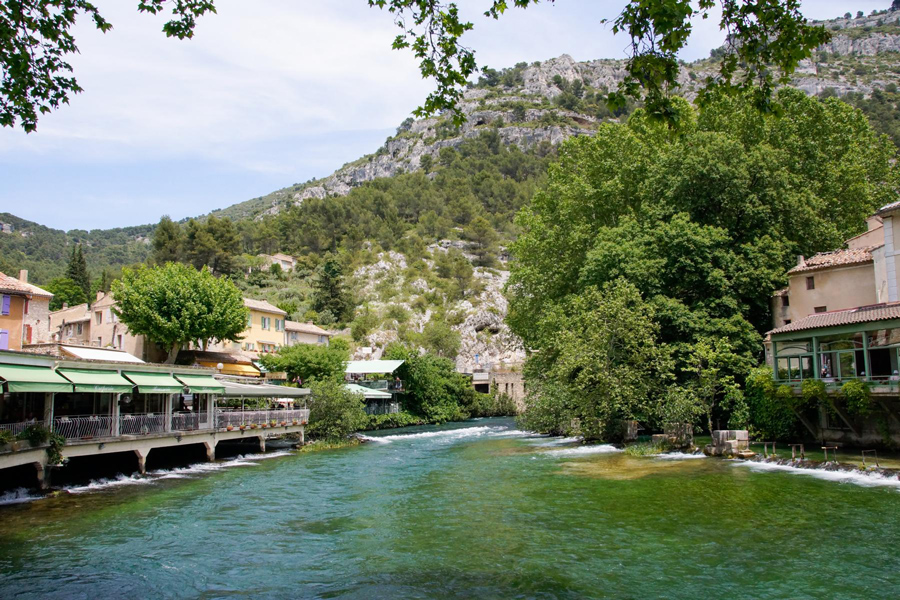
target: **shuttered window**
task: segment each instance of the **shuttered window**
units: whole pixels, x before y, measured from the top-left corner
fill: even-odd
[[[0,314],[5,316],[10,314],[10,309],[11,297],[8,295],[2,295],[2,305],[0,305]]]
[[[0,329],[0,350],[9,350],[8,331],[4,329]]]

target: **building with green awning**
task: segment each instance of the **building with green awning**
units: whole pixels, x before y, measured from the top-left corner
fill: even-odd
[[[209,375],[202,375],[175,373],[175,377],[186,386],[190,388],[191,393],[204,393],[220,395],[224,393],[225,389],[224,385]]]
[[[173,377],[168,373],[123,371],[122,375],[138,387],[138,392],[142,394],[172,394],[182,392],[184,385]]]
[[[75,392],[86,393],[131,393],[133,388],[134,384],[123,377],[118,373],[114,371],[83,369],[61,369],[56,371],[75,385]]]
[[[8,392],[73,392],[73,384],[56,373],[51,368],[47,367],[7,364],[0,364],[0,378],[5,384]]]

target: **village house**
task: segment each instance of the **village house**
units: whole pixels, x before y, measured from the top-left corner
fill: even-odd
[[[59,310],[51,312],[49,316],[50,324],[51,339],[64,344],[91,345],[91,314],[90,307],[86,302],[72,307],[65,306]]]
[[[900,230],[892,220],[900,215],[900,201],[884,207],[868,219],[866,232],[847,241],[845,248],[818,254],[809,259],[800,258],[797,265],[789,271],[789,286],[773,296],[773,328],[766,337],[766,358],[777,383],[791,385],[797,394],[805,380],[822,381],[828,394],[839,397],[843,385],[850,381],[865,381],[873,399],[888,416],[886,428],[875,416],[854,415],[838,400],[831,411],[817,406],[815,415],[798,415],[811,434],[825,442],[879,444],[890,440],[900,442],[900,341],[900,303],[896,254],[900,244]]]
[[[280,253],[277,253],[272,255],[260,254],[259,256],[263,261],[263,269],[269,269],[272,265],[277,264],[284,272],[292,272],[295,268],[298,260],[292,256]]]
[[[241,342],[222,342],[211,344],[205,350],[223,352],[242,352],[255,359],[262,353],[275,352],[284,345],[284,335],[287,313],[267,301],[244,298],[244,306],[248,308],[249,312],[246,329],[241,333]]]
[[[330,338],[333,334],[309,322],[304,323],[287,320],[285,324],[284,346],[290,346],[300,344],[307,344],[328,345]]]
[[[49,303],[54,294],[27,282],[29,272],[22,270],[19,275],[19,279],[0,273],[0,349],[11,350],[21,350],[24,344],[50,341],[49,316]]]

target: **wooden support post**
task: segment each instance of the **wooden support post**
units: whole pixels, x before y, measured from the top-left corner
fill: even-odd
[[[875,463],[876,467],[880,468],[877,455],[877,450],[873,449],[868,450],[863,450],[861,454],[862,454],[862,460],[864,469],[867,467],[866,462],[866,456],[869,452],[874,455]]]
[[[828,449],[832,450],[832,462],[837,463],[836,458],[836,452],[838,448],[837,446],[821,446],[825,454],[825,463],[828,464]]]
[[[833,398],[829,398],[830,401],[835,411],[841,419],[848,427],[854,434],[857,438],[861,438],[860,433],[850,418],[850,416],[835,402]]]
[[[792,461],[797,461],[797,449],[799,446],[800,452],[800,459],[803,460],[805,459],[804,444],[790,444],[792,451]]]
[[[820,439],[820,433],[816,427],[797,409],[795,407],[793,410],[798,419],[810,432],[816,439]]]

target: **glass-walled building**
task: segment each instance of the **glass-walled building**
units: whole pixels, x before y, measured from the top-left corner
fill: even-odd
[[[769,360],[773,367],[775,379],[780,382],[801,382],[806,379],[820,379],[827,383],[840,383],[853,379],[863,380],[876,385],[896,386],[900,380],[900,361],[897,356],[900,349],[900,303],[875,305],[812,315],[774,330],[769,333]]]

